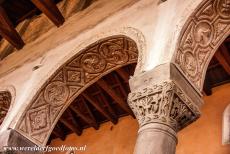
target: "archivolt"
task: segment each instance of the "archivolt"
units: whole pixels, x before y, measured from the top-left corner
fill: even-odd
[[[45,82],[31,102],[24,113],[23,116],[17,125],[16,130],[29,139],[35,143],[39,145],[45,145],[48,139],[51,132],[59,118],[72,101],[84,90],[103,76],[118,68],[132,63],[136,63],[138,56],[137,57],[138,49],[137,44],[131,39],[123,35],[117,35],[100,40],[85,48],[79,53],[71,58],[67,61]]]
[[[2,124],[7,114],[11,104],[12,98],[11,93],[8,91],[0,91],[0,125]]]
[[[205,78],[205,74],[210,61],[217,49],[224,40],[230,33],[230,0],[206,0],[202,2],[192,14],[184,26],[182,32],[181,30],[181,35],[178,42],[178,47],[173,60],[179,68],[198,90],[201,91],[203,87],[203,83]]]

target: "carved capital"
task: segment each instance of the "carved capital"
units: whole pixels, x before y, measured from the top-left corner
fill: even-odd
[[[140,127],[150,123],[160,123],[168,126],[177,131],[185,127],[200,117],[200,113],[199,109],[183,91],[176,83],[171,80],[163,82],[159,84],[150,85],[143,89],[135,91],[129,94],[128,103],[131,108],[136,116],[139,123]]]

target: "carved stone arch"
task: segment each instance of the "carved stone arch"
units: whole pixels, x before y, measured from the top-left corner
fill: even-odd
[[[136,63],[138,58],[138,47],[136,42],[132,39],[124,35],[115,35],[113,36],[107,37],[99,40],[88,46],[69,59],[55,71],[43,85],[36,94],[19,121],[16,126],[16,130],[21,134],[30,140],[38,145],[45,145],[55,125],[62,114],[75,98],[88,87],[94,83],[100,78],[116,69],[132,63]]]
[[[206,72],[208,65],[217,49],[230,34],[230,0],[205,0],[201,2],[201,3],[191,15],[184,26],[179,37],[177,49],[175,53],[172,61],[176,64],[183,74],[188,78],[191,83],[198,91],[202,91],[204,81]]]
[[[226,108],[223,114],[222,129],[222,144],[230,144],[230,103]]]
[[[10,111],[10,109],[13,103],[14,95],[13,97],[11,93],[12,89],[8,90],[9,89],[0,89],[0,130],[3,127],[4,123],[4,121],[7,115]]]

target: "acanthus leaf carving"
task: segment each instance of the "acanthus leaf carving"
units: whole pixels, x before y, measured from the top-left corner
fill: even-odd
[[[191,102],[189,98],[183,92],[173,81],[166,81],[160,84],[152,85],[140,91],[130,93],[128,98],[128,102],[131,108],[136,116],[140,126],[141,127],[149,123],[161,123],[170,127],[177,131],[183,128],[195,120],[200,116],[200,112],[197,106]]]

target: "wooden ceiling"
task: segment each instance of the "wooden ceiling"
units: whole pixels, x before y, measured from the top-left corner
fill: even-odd
[[[1,37],[5,39],[17,49],[21,49],[25,44],[18,32],[14,29],[20,22],[24,20],[40,14],[43,13],[58,27],[62,25],[63,24],[65,20],[63,16],[57,7],[56,4],[62,0],[0,0],[0,33]],[[83,8],[87,7],[91,2],[91,0],[85,0],[85,4]]]

